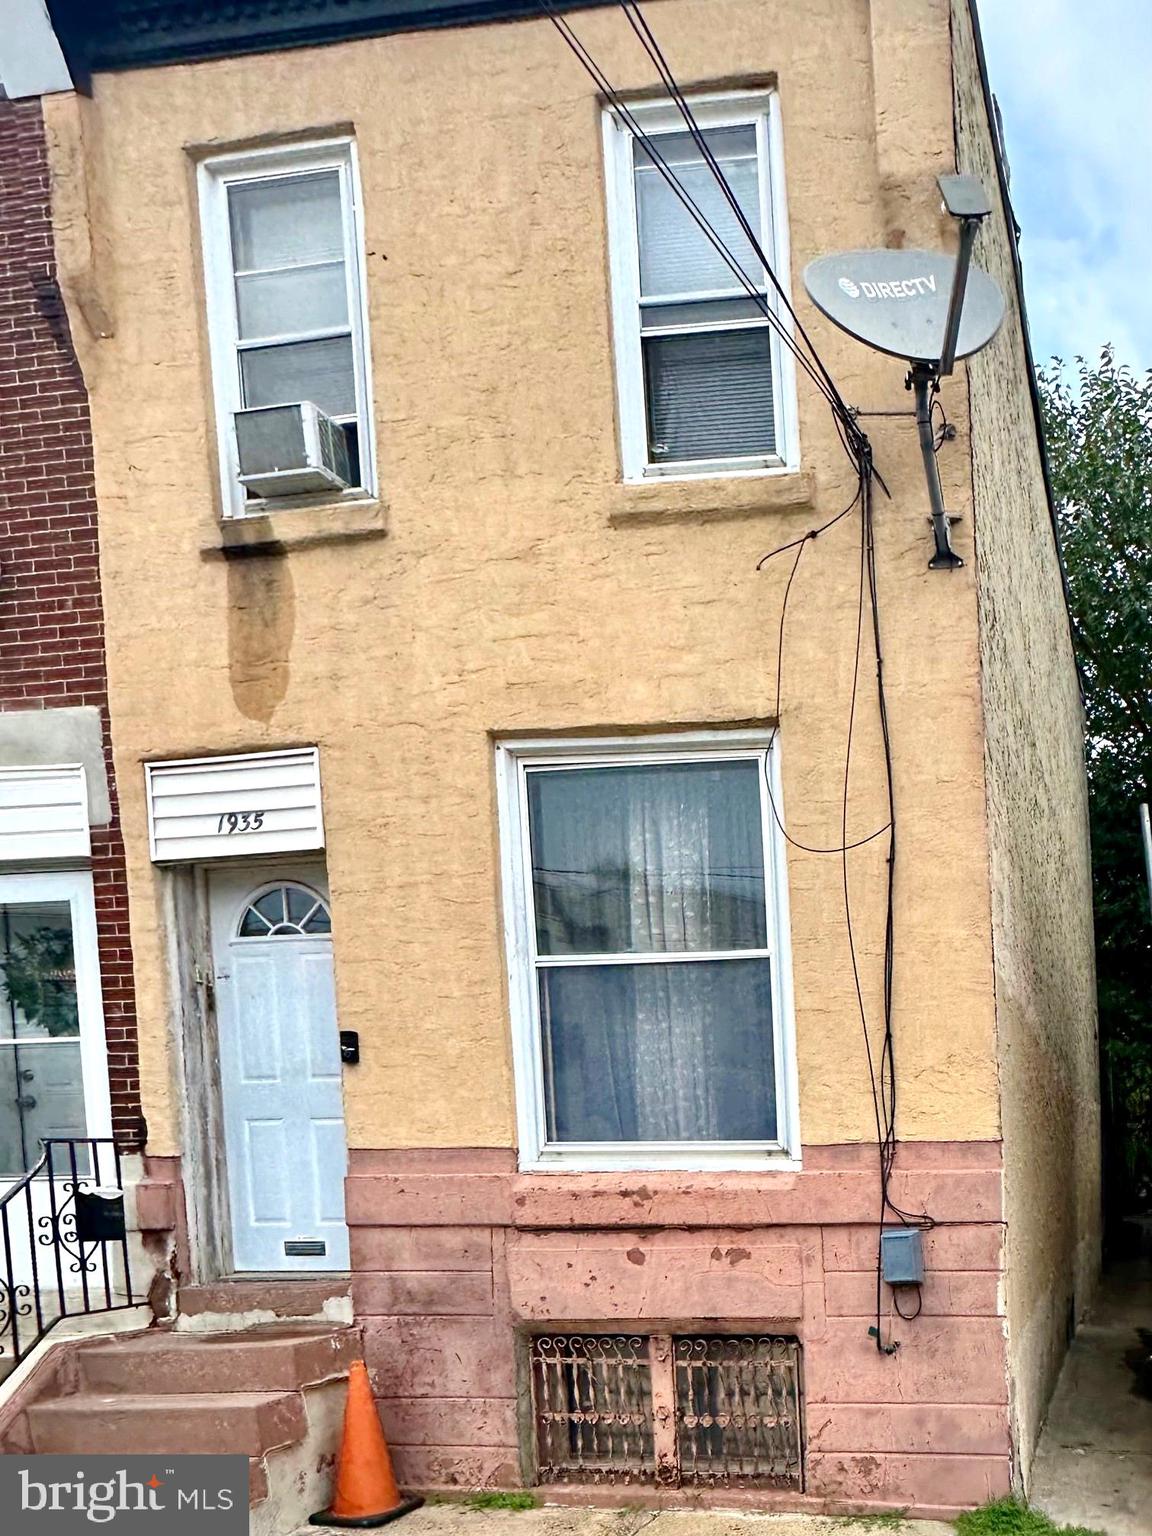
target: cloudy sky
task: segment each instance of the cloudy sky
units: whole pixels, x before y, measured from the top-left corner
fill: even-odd
[[[1102,344],[1113,342],[1119,359],[1141,370],[1152,367],[1152,0],[978,0],[992,85],[1003,113],[1013,201],[1022,230],[1022,251],[1031,330],[1038,365],[1051,356],[1097,355]]]

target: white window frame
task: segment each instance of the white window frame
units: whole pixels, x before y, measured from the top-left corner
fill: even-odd
[[[793,472],[799,467],[795,361],[774,327],[770,327],[776,453],[656,464],[649,457],[640,318],[639,244],[633,166],[634,133],[609,107],[603,114],[610,275],[623,478],[626,483],[706,477],[738,477]],[[776,91],[710,93],[688,99],[700,128],[755,125],[760,189],[761,243],[786,294],[790,295],[790,267],[779,99]],[[687,131],[684,120],[674,104],[639,101],[626,103],[641,129],[650,134]],[[790,335],[792,320],[767,278],[767,302]],[[706,328],[710,330],[745,328],[756,323],[745,320]],[[680,332],[693,331],[701,327],[686,326]],[[662,334],[678,334],[675,327]]]
[[[112,1134],[110,1091],[93,881],[90,871],[79,870],[32,873],[0,874],[0,904],[69,903],[76,974],[80,1056],[86,1125],[85,1138],[109,1138]],[[0,1170],[0,1192],[13,1181]],[[24,1044],[45,1044],[31,1036]]]
[[[504,927],[508,970],[520,1166],[523,1171],[579,1171],[771,1169],[796,1171],[801,1165],[787,879],[785,849],[771,807],[768,790],[782,816],[779,744],[776,733],[713,731],[606,739],[539,739],[500,742],[496,749],[497,789],[501,847]],[[526,775],[534,769],[736,761],[751,761],[760,764],[760,794],[768,923],[766,949],[734,952],[731,958],[768,958],[772,963],[773,1037],[778,1139],[752,1142],[669,1143],[665,1142],[549,1142],[546,1131],[544,1074],[537,981],[537,957]],[[601,958],[581,955],[579,963]]]
[[[198,179],[209,340],[221,479],[221,506],[225,518],[259,514],[278,509],[372,499],[377,496],[375,427],[372,395],[363,211],[356,146],[350,135],[326,140],[217,156],[200,162]],[[360,485],[338,492],[277,498],[249,498],[242,487],[233,414],[243,406],[237,353],[239,340],[228,206],[228,187],[236,183],[333,169],[340,175],[343,218],[348,309],[354,360],[360,467]]]

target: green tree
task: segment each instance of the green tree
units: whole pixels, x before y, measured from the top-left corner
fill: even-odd
[[[1040,374],[1046,432],[1085,693],[1101,1043],[1107,1129],[1108,1205],[1113,1216],[1152,1204],[1152,933],[1138,819],[1139,803],[1152,800],[1152,370],[1141,376],[1116,363],[1112,348],[1104,348],[1098,366],[1079,358],[1070,370],[1058,360]]]

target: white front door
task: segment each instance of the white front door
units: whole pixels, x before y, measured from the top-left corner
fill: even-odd
[[[326,888],[316,871],[249,870],[214,872],[210,882],[221,1083],[232,1229],[233,1268],[237,1271],[344,1270],[350,1264],[343,1192],[347,1158],[343,1113],[342,1072],[334,993],[331,928]]]
[[[49,1241],[53,1210],[70,1209],[76,1175],[91,1182],[115,1183],[114,1155],[104,1139],[111,1136],[110,1102],[92,877],[88,871],[0,874],[0,1198],[49,1151],[55,1188],[42,1176],[8,1202],[0,1235],[0,1365],[19,1351],[12,1346],[26,1344],[42,1316],[52,1318],[88,1277],[80,1277],[70,1218],[59,1229],[66,1240],[57,1274],[55,1246]],[[9,1259],[15,1284],[32,1288],[29,1301],[14,1318],[2,1302]],[[93,1300],[104,1301],[103,1270],[92,1284]]]

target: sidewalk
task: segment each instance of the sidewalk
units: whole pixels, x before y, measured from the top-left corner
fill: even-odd
[[[902,1521],[897,1517],[864,1516],[860,1518],[711,1511],[657,1511],[628,1507],[628,1488],[620,1487],[621,1508],[608,1510],[551,1506],[521,1511],[470,1508],[463,1503],[430,1504],[404,1517],[396,1526],[396,1536],[639,1536],[640,1531],[646,1536],[866,1536],[880,1532],[909,1536],[955,1536],[953,1526],[935,1521]],[[305,1527],[296,1536],[317,1536],[315,1527]]]
[[[1152,1265],[1117,1269],[1106,1277],[1089,1320],[1078,1330],[1061,1375],[1033,1467],[1032,1503],[1057,1521],[1101,1530],[1108,1536],[1149,1536],[1152,1531],[1152,1395],[1152,1371],[1137,1369],[1152,1351]]]

